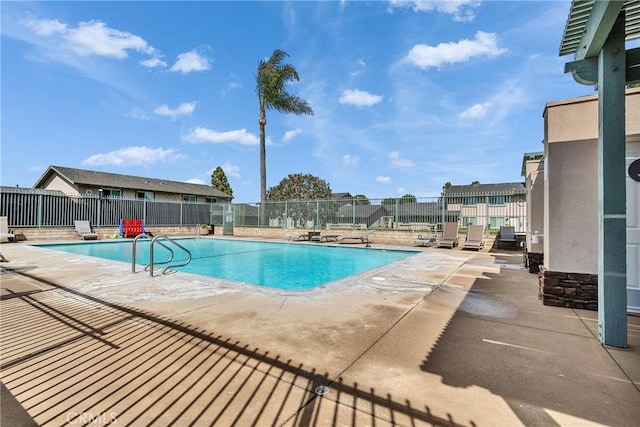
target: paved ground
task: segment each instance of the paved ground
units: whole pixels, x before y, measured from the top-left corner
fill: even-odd
[[[1,336],[2,426],[124,425],[317,426],[408,426],[431,425],[472,426],[636,426],[640,424],[640,317],[629,316],[629,349],[604,348],[597,340],[597,312],[543,306],[537,296],[537,278],[523,269],[521,254],[474,252],[427,248],[415,257],[324,287],[302,292],[281,292],[183,274],[152,278],[130,272],[130,265],[54,252],[22,244],[2,244],[0,250],[11,262],[1,264]]]

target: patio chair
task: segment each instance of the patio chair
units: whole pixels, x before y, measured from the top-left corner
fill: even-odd
[[[75,230],[76,235],[84,240],[94,240],[98,239],[98,234],[94,233],[90,225],[89,221],[83,220],[74,220]]]
[[[323,235],[317,235],[311,236],[310,241],[313,242],[317,242],[319,243],[332,241],[336,241],[339,236],[339,235],[330,234],[327,234]]]
[[[447,247],[451,249],[458,245],[458,221],[454,222],[445,222],[444,227],[442,239],[437,242],[437,247]]]
[[[336,242],[341,244],[346,243],[345,240],[356,240],[360,242],[361,243],[366,243],[368,246],[370,242],[368,236],[370,236],[373,232],[374,234],[374,230],[369,230],[359,235],[343,235],[337,236],[336,241]],[[354,242],[357,243],[359,242]]]
[[[288,238],[289,241],[309,241],[311,236],[312,238],[314,234],[318,232],[305,232],[303,233],[302,233],[291,235]]]
[[[437,238],[435,234],[431,235],[418,235],[418,236],[414,241],[414,246],[428,246],[435,245],[437,240]]]
[[[469,225],[466,239],[463,244],[462,249],[470,249],[481,250],[484,246],[484,225]]]
[[[501,226],[500,231],[496,239],[497,243],[497,247],[500,248],[501,244],[505,242],[513,245],[515,250],[517,247],[517,239],[515,233],[515,227],[511,226]]]
[[[6,216],[2,216],[4,217],[0,217],[0,242],[15,242],[15,235],[8,228],[8,221]]]

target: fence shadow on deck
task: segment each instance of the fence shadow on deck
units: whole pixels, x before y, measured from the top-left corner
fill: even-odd
[[[463,425],[452,419],[434,416],[427,405],[394,400],[393,396],[356,383],[347,385],[341,378],[334,379],[294,360],[284,360],[268,351],[182,323],[100,299],[23,272],[13,272],[48,287],[46,292],[14,292],[4,286],[1,311],[2,355],[0,374],[2,382],[39,425],[98,424],[105,425],[218,425],[231,426],[292,425],[299,426],[334,425]],[[321,386],[328,387],[328,393],[323,395]]]

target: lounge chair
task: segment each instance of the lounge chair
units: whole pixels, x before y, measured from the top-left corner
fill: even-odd
[[[15,242],[15,236],[8,228],[8,222],[7,217],[0,217],[0,242]]]
[[[302,234],[291,235],[288,237],[288,241],[302,241],[309,240],[308,233],[300,233]]]
[[[458,245],[458,222],[446,222],[444,225],[443,235],[441,239],[437,242],[437,247],[447,247],[452,249]]]
[[[515,250],[517,247],[517,239],[515,233],[515,227],[511,226],[501,226],[500,231],[496,239],[497,243],[497,247],[500,248],[501,244],[505,242],[513,245]]]
[[[98,234],[94,233],[90,225],[89,221],[83,220],[74,220],[75,227],[75,231],[76,235],[84,240],[94,240],[98,239]]]
[[[434,234],[432,235],[418,235],[418,236],[414,241],[414,246],[428,246],[435,245],[437,240],[436,235]]]
[[[463,244],[462,249],[470,249],[481,250],[484,246],[484,225],[469,225],[466,239]]]
[[[370,243],[369,238],[368,236],[372,234],[376,230],[370,230],[358,235],[343,235],[337,236],[336,241],[336,242],[341,244],[346,243],[345,240],[357,240],[361,243],[366,243],[367,245]],[[357,243],[359,242],[354,242]]]
[[[337,241],[338,236],[340,235],[330,235],[326,234],[328,235],[317,235],[311,236],[310,241],[313,242],[317,242],[319,243],[333,241]]]

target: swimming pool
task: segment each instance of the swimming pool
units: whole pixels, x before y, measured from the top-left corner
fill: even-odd
[[[267,287],[290,290],[302,290],[312,288],[400,260],[419,253],[414,251],[340,247],[310,243],[306,244],[299,244],[245,241],[225,239],[176,239],[178,243],[192,252],[192,260],[187,266],[175,268],[175,270]],[[132,241],[103,242],[37,245],[49,249],[131,263],[132,259]],[[143,266],[148,264],[150,241],[146,239],[137,241],[136,263]],[[169,256],[168,251],[159,245],[154,245],[154,260],[166,260]],[[186,255],[176,249],[174,262],[186,260]]]

